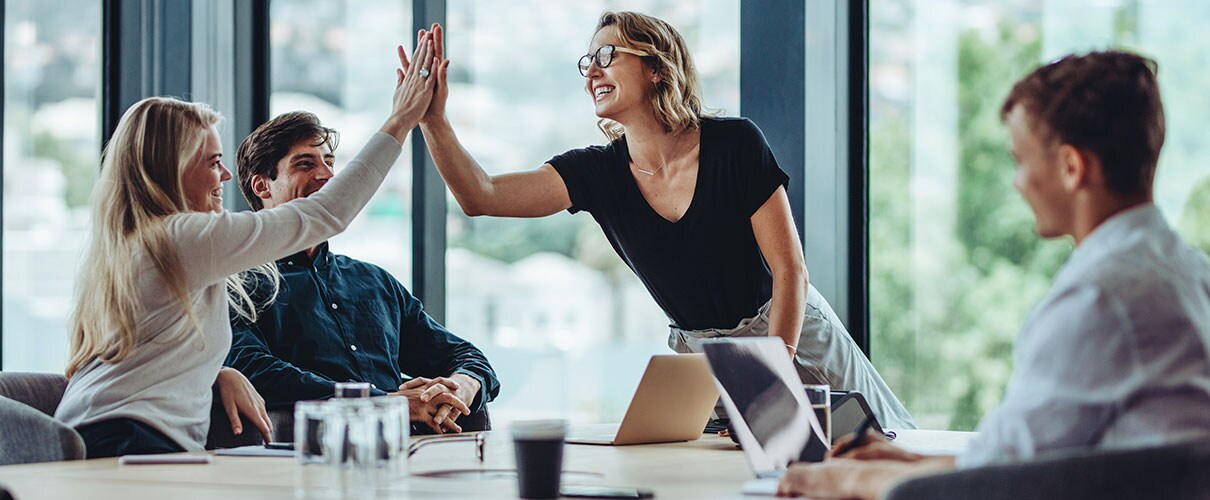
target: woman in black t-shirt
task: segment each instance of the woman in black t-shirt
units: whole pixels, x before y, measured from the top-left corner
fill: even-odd
[[[760,130],[748,119],[703,117],[698,76],[683,40],[673,27],[658,19],[629,11],[603,14],[587,54],[578,62],[602,129],[611,142],[559,154],[535,171],[490,176],[463,149],[445,116],[448,60],[436,71],[437,92],[420,125],[436,166],[463,210],[469,216],[542,217],[564,210],[590,212],[618,254],[641,280],[673,323],[668,345],[679,352],[699,352],[702,338],[725,336],[775,336],[781,339],[805,383],[827,383],[837,390],[861,390],[884,427],[914,428],[912,419],[854,343],[824,298],[810,284],[785,188],[789,177],[780,169]],[[443,31],[434,25],[438,48]]]

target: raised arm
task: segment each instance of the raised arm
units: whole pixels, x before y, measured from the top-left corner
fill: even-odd
[[[271,209],[254,212],[187,213],[174,216],[168,223],[168,232],[185,266],[189,287],[206,285],[222,280],[227,276],[313,246],[343,231],[369,201],[400,153],[401,144],[429,106],[433,91],[433,79],[421,75],[424,64],[408,65],[408,70],[396,69],[397,80],[390,114],[380,129],[343,171],[317,192],[307,197],[293,200]],[[431,35],[421,30],[414,59],[433,67]],[[409,62],[400,47],[400,62]]]
[[[445,114],[445,105],[449,95],[448,74],[449,61],[444,59],[443,46],[443,28],[435,23],[432,29],[437,70],[434,74],[436,81],[433,98],[428,109],[420,120],[421,130],[438,170],[464,212],[470,216],[486,215],[508,217],[539,217],[548,216],[571,207],[570,197],[562,179],[549,163],[532,171],[491,176],[487,173],[461,144]],[[406,66],[407,62],[401,58],[401,62]]]
[[[421,125],[426,142],[439,172],[465,214],[469,216],[528,217],[543,217],[565,210],[571,206],[570,196],[562,179],[550,163],[529,172],[510,173],[493,176],[486,173],[459,142],[449,122],[443,118],[438,125]]]

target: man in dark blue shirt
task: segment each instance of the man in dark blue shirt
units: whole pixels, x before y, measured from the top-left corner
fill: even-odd
[[[423,423],[434,432],[461,432],[458,417],[480,412],[499,393],[499,381],[483,353],[467,341],[454,335],[426,314],[421,303],[383,268],[328,251],[328,242],[276,261],[282,278],[276,299],[253,324],[234,318],[232,346],[225,364],[241,371],[265,399],[268,409],[289,409],[298,401],[332,397],[336,382],[369,382],[372,394],[408,397],[412,423]],[[318,191],[331,178],[338,133],[322,125],[314,114],[292,111],[259,126],[238,148],[236,161],[240,188],[253,210],[271,208]],[[257,290],[269,294],[263,283]]]

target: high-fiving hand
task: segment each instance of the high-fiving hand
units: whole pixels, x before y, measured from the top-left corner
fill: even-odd
[[[392,113],[381,130],[393,136],[401,143],[406,139],[407,135],[419,122],[421,117],[429,109],[433,96],[436,78],[432,77],[440,62],[434,55],[434,43],[433,34],[425,30],[419,30],[417,38],[416,49],[410,62],[401,44],[396,49],[402,67],[396,69],[397,81],[392,101]]]
[[[443,27],[437,23],[433,23],[429,32],[433,43],[433,63],[431,77],[435,79],[432,98],[426,111],[419,119],[419,124],[424,125],[444,118],[445,108],[449,93],[448,80],[448,73],[449,61],[444,58],[443,37]],[[399,54],[403,71],[407,72],[410,66],[400,47]]]

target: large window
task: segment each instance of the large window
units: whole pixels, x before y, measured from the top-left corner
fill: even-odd
[[[58,3],[35,0],[6,0],[4,5],[3,242],[3,367],[11,371],[62,371],[67,355],[66,319],[71,303],[76,271],[83,248],[88,212],[88,198],[99,167],[100,150],[98,106],[101,2],[93,0],[66,0]]]
[[[1071,252],[1071,240],[1043,241],[1034,234],[1032,213],[1011,186],[1014,171],[1007,131],[999,122],[998,109],[1011,84],[1038,64],[1070,52],[1119,47],[1139,52],[1157,60],[1168,125],[1167,138],[1157,173],[1156,198],[1168,221],[1203,250],[1210,250],[1210,175],[1205,168],[1210,149],[1205,132],[1209,127],[1210,39],[1199,35],[1210,22],[1210,4],[1198,2],[1027,0],[1002,1],[872,0],[870,4],[870,305],[873,360],[923,428],[971,429],[1001,398],[1011,370],[1011,347],[1023,320],[1048,289],[1052,276]]]
[[[447,292],[448,327],[482,347],[503,380],[500,397],[492,407],[494,421],[558,415],[579,422],[619,422],[650,354],[670,352],[666,344],[669,322],[633,274],[614,253],[590,215],[561,213],[542,219],[467,218],[450,197],[448,221]],[[449,2],[447,36],[451,86],[448,114],[464,145],[490,174],[536,169],[553,156],[570,149],[605,143],[575,62],[587,51],[599,14],[607,10],[636,10],[668,20],[687,40],[703,80],[706,106],[731,115],[739,114],[739,4],[738,0],[556,2],[530,0],[510,2],[480,1]]]
[[[1156,184],[1157,202],[1189,241],[1210,251],[1210,141],[1205,140],[1210,108],[1210,38],[1197,35],[1210,23],[1210,3],[1136,0],[870,0],[870,280],[871,350],[875,364],[924,428],[970,429],[1001,397],[1011,368],[1011,348],[1020,325],[1071,251],[1070,241],[1042,241],[1034,234],[1032,214],[1012,188],[1013,165],[997,110],[1010,84],[1039,63],[1072,51],[1121,46],[1157,59],[1169,130]],[[666,352],[667,319],[609,245],[589,214],[560,214],[536,220],[465,217],[451,198],[448,202],[445,306],[447,327],[484,348],[504,383],[492,413],[500,423],[519,418],[562,415],[578,422],[619,421],[649,355]],[[66,357],[66,322],[87,224],[87,200],[98,169],[101,3],[94,0],[6,0],[4,18],[3,367],[12,370],[61,371]],[[740,0],[445,1],[452,90],[447,113],[464,144],[491,174],[532,169],[565,150],[604,142],[574,62],[587,50],[598,15],[605,10],[638,10],[667,20],[685,35],[702,77],[707,108],[740,116]],[[343,134],[336,168],[348,162],[388,115],[396,44],[413,45],[411,0],[273,0],[270,4],[270,113],[310,110]],[[332,239],[333,250],[380,265],[406,284],[412,284],[412,151],[409,143],[383,187],[346,232]]]
[[[415,35],[412,31],[411,0],[275,0],[270,3],[271,86],[270,116],[300,110],[315,113],[325,125],[337,129],[341,134],[336,163],[337,171],[356,155],[389,114],[395,81],[394,68],[398,66],[395,46],[414,47]],[[407,286],[411,282],[411,202],[412,190],[410,139],[383,186],[345,232],[331,239],[332,251],[380,265]]]

